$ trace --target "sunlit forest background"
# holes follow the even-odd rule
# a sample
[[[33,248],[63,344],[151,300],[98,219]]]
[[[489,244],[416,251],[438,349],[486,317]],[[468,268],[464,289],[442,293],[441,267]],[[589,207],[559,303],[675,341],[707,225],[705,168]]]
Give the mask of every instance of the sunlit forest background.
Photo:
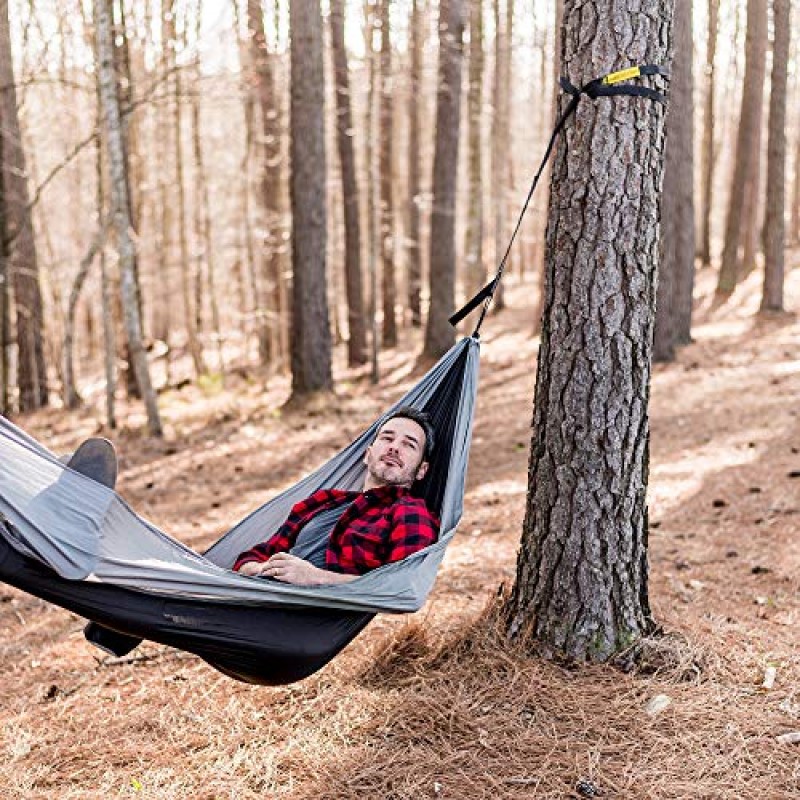
[[[292,264],[289,141],[306,133],[290,127],[289,4],[281,0],[173,0],[138,2],[107,0],[113,26],[113,67],[120,109],[142,337],[156,390],[194,380],[217,382],[236,367],[261,365],[271,374],[290,370]],[[6,413],[52,404],[94,404],[114,423],[114,394],[138,390],[127,350],[117,237],[111,222],[112,191],[98,81],[100,59],[91,2],[12,1],[2,4],[2,57],[5,241],[3,265],[1,406]],[[325,161],[318,188],[327,198],[325,277],[332,342],[345,345],[350,365],[371,362],[373,379],[379,379],[381,352],[403,341],[409,328],[424,326],[433,276],[428,272],[439,53],[439,5],[422,0],[332,0],[324,5]],[[458,138],[454,307],[470,296],[495,272],[555,121],[558,71],[557,0],[473,0],[462,8],[460,125],[443,135]],[[761,267],[774,23],[762,2],[764,26],[749,30],[746,0],[711,0],[691,4],[690,55],[693,76],[695,265],[700,269],[720,269],[738,146],[752,152],[741,228],[739,278]],[[793,36],[788,62],[784,216],[787,243],[796,245],[800,231],[800,84],[797,67],[799,37]],[[540,292],[548,191],[539,187],[507,264],[507,281],[528,283],[533,296]],[[763,52],[755,140],[738,143],[748,44]],[[346,190],[336,125],[353,146],[346,169],[355,182]],[[347,201],[357,208],[358,237],[348,245]],[[720,288],[724,299],[739,279]],[[800,11],[791,9],[795,32]],[[344,77],[333,68],[346,62]]]

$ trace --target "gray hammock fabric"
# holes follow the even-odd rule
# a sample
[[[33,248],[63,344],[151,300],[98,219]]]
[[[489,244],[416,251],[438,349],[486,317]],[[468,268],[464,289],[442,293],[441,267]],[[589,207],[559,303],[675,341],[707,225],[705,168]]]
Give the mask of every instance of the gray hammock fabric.
[[[111,585],[139,592],[190,600],[233,603],[249,606],[324,608],[364,612],[413,612],[423,605],[433,585],[438,567],[461,516],[478,376],[478,339],[470,336],[457,343],[388,413],[402,404],[430,411],[440,424],[448,428],[443,442],[437,445],[430,471],[438,474],[438,482],[424,494],[442,519],[439,541],[399,562],[385,565],[348,583],[318,587],[302,587],[246,577],[229,570],[238,554],[270,536],[284,520],[294,504],[321,488],[360,490],[365,476],[363,457],[385,415],[326,464],[252,513],[228,532],[204,554],[197,553],[139,516],[112,490],[65,466],[53,453],[4,418],[0,417],[0,515],[0,533],[18,554],[37,561],[67,580]],[[448,408],[430,408],[431,401],[441,394],[442,382],[451,381],[458,379]]]

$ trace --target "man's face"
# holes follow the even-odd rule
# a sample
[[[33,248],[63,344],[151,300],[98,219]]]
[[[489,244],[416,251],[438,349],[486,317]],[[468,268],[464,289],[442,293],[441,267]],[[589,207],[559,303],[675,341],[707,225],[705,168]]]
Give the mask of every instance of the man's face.
[[[375,440],[367,449],[364,460],[373,485],[410,487],[414,481],[423,478],[428,468],[428,462],[423,461],[425,442],[425,434],[423,428],[412,419],[398,417],[388,421],[380,428]]]

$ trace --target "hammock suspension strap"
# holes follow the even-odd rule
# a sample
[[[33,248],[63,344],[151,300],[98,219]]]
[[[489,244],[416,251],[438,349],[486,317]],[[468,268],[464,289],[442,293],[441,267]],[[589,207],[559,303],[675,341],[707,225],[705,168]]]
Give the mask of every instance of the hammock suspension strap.
[[[560,79],[561,89],[572,97],[556,123],[543,158],[534,178],[495,276],[463,306],[449,318],[450,325],[455,326],[483,302],[483,308],[475,328],[471,336],[477,339],[482,324],[501,280],[513,244],[520,229],[534,192],[552,152],[556,139],[568,120],[576,110],[583,95],[595,101],[598,97],[619,96],[637,96],[663,103],[667,102],[665,94],[653,88],[637,85],[618,85],[623,82],[646,76],[659,76],[668,81],[670,75],[663,67],[656,65],[641,65],[610,73],[590,81],[579,88],[575,86],[565,78]]]

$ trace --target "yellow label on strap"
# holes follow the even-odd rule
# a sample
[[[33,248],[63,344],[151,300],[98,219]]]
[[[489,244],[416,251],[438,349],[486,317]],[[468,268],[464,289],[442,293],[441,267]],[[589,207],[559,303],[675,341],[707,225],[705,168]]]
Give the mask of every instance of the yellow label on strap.
[[[636,66],[623,70],[608,74],[602,80],[602,84],[610,85],[640,76],[640,67]]]

